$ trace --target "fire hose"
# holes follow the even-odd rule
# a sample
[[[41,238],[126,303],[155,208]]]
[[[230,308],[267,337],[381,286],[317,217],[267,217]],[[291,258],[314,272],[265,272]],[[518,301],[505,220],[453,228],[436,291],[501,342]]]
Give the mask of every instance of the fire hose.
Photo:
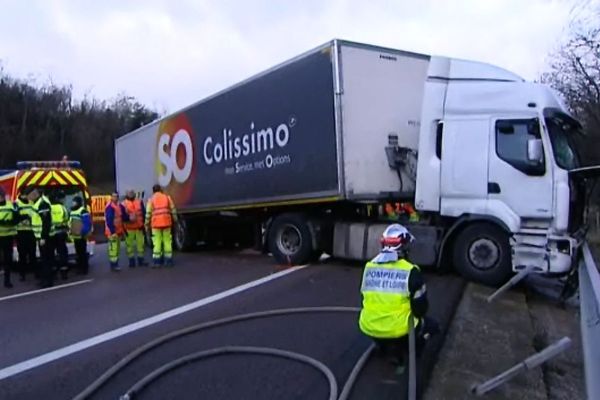
[[[352,370],[338,397],[338,386],[333,372],[323,363],[305,355],[285,350],[273,348],[245,346],[227,346],[202,351],[187,355],[172,361],[151,372],[133,385],[119,398],[123,400],[129,400],[134,398],[146,387],[163,375],[175,369],[199,360],[227,354],[256,354],[273,356],[292,360],[306,364],[320,371],[327,380],[329,385],[329,400],[347,400],[362,368],[366,363],[375,346],[371,345],[361,356]],[[327,306],[323,307],[305,307],[271,310],[247,313],[205,322],[174,331],[157,338],[137,348],[111,367],[74,398],[73,400],[81,400],[88,399],[112,378],[137,358],[155,348],[170,341],[190,334],[228,324],[237,322],[283,315],[315,313],[354,313],[359,312],[360,308],[352,307]]]

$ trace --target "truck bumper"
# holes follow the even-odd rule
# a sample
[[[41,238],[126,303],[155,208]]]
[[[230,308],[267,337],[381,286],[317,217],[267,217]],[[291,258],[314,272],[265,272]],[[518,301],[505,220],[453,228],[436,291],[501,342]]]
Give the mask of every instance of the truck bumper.
[[[528,267],[533,267],[533,272],[553,274],[563,274],[568,272],[576,265],[578,250],[584,241],[576,235],[571,236],[567,235],[550,235],[546,236],[526,234],[519,233],[514,235],[511,241],[512,251],[513,270],[516,272]]]

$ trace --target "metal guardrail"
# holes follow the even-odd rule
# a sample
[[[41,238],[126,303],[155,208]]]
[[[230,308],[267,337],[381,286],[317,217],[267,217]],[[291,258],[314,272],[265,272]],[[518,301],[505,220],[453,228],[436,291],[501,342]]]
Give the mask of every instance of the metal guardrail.
[[[581,332],[582,338],[586,388],[587,396],[589,400],[600,399],[600,284],[600,273],[593,258],[589,245],[585,242],[582,248],[583,256],[580,262],[579,271],[580,304],[581,316]]]

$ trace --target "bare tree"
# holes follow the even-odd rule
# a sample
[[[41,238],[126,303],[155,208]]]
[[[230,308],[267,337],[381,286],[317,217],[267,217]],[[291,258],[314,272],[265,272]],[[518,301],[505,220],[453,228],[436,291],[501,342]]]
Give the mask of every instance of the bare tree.
[[[571,25],[567,38],[557,51],[551,57],[550,71],[542,75],[542,81],[549,84],[562,94],[567,106],[583,125],[585,136],[577,139],[583,163],[588,165],[600,164],[600,12],[596,10],[588,10],[585,19],[575,20]]]

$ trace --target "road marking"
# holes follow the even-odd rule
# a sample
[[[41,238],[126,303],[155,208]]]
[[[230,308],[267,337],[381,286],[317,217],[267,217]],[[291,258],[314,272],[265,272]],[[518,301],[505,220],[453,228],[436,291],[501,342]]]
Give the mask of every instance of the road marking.
[[[86,279],[88,280],[83,280],[65,284],[50,287],[16,294],[3,297],[0,297],[0,302],[3,301],[12,299],[22,297],[39,293],[61,289],[78,285],[91,282],[94,280],[92,279]]]
[[[304,265],[287,269],[224,291],[199,300],[167,311],[96,336],[24,361],[2,369],[0,369],[0,380],[2,380],[20,373],[54,361],[105,342],[158,323],[173,317],[204,306],[239,293],[284,276],[307,267],[309,265]]]

